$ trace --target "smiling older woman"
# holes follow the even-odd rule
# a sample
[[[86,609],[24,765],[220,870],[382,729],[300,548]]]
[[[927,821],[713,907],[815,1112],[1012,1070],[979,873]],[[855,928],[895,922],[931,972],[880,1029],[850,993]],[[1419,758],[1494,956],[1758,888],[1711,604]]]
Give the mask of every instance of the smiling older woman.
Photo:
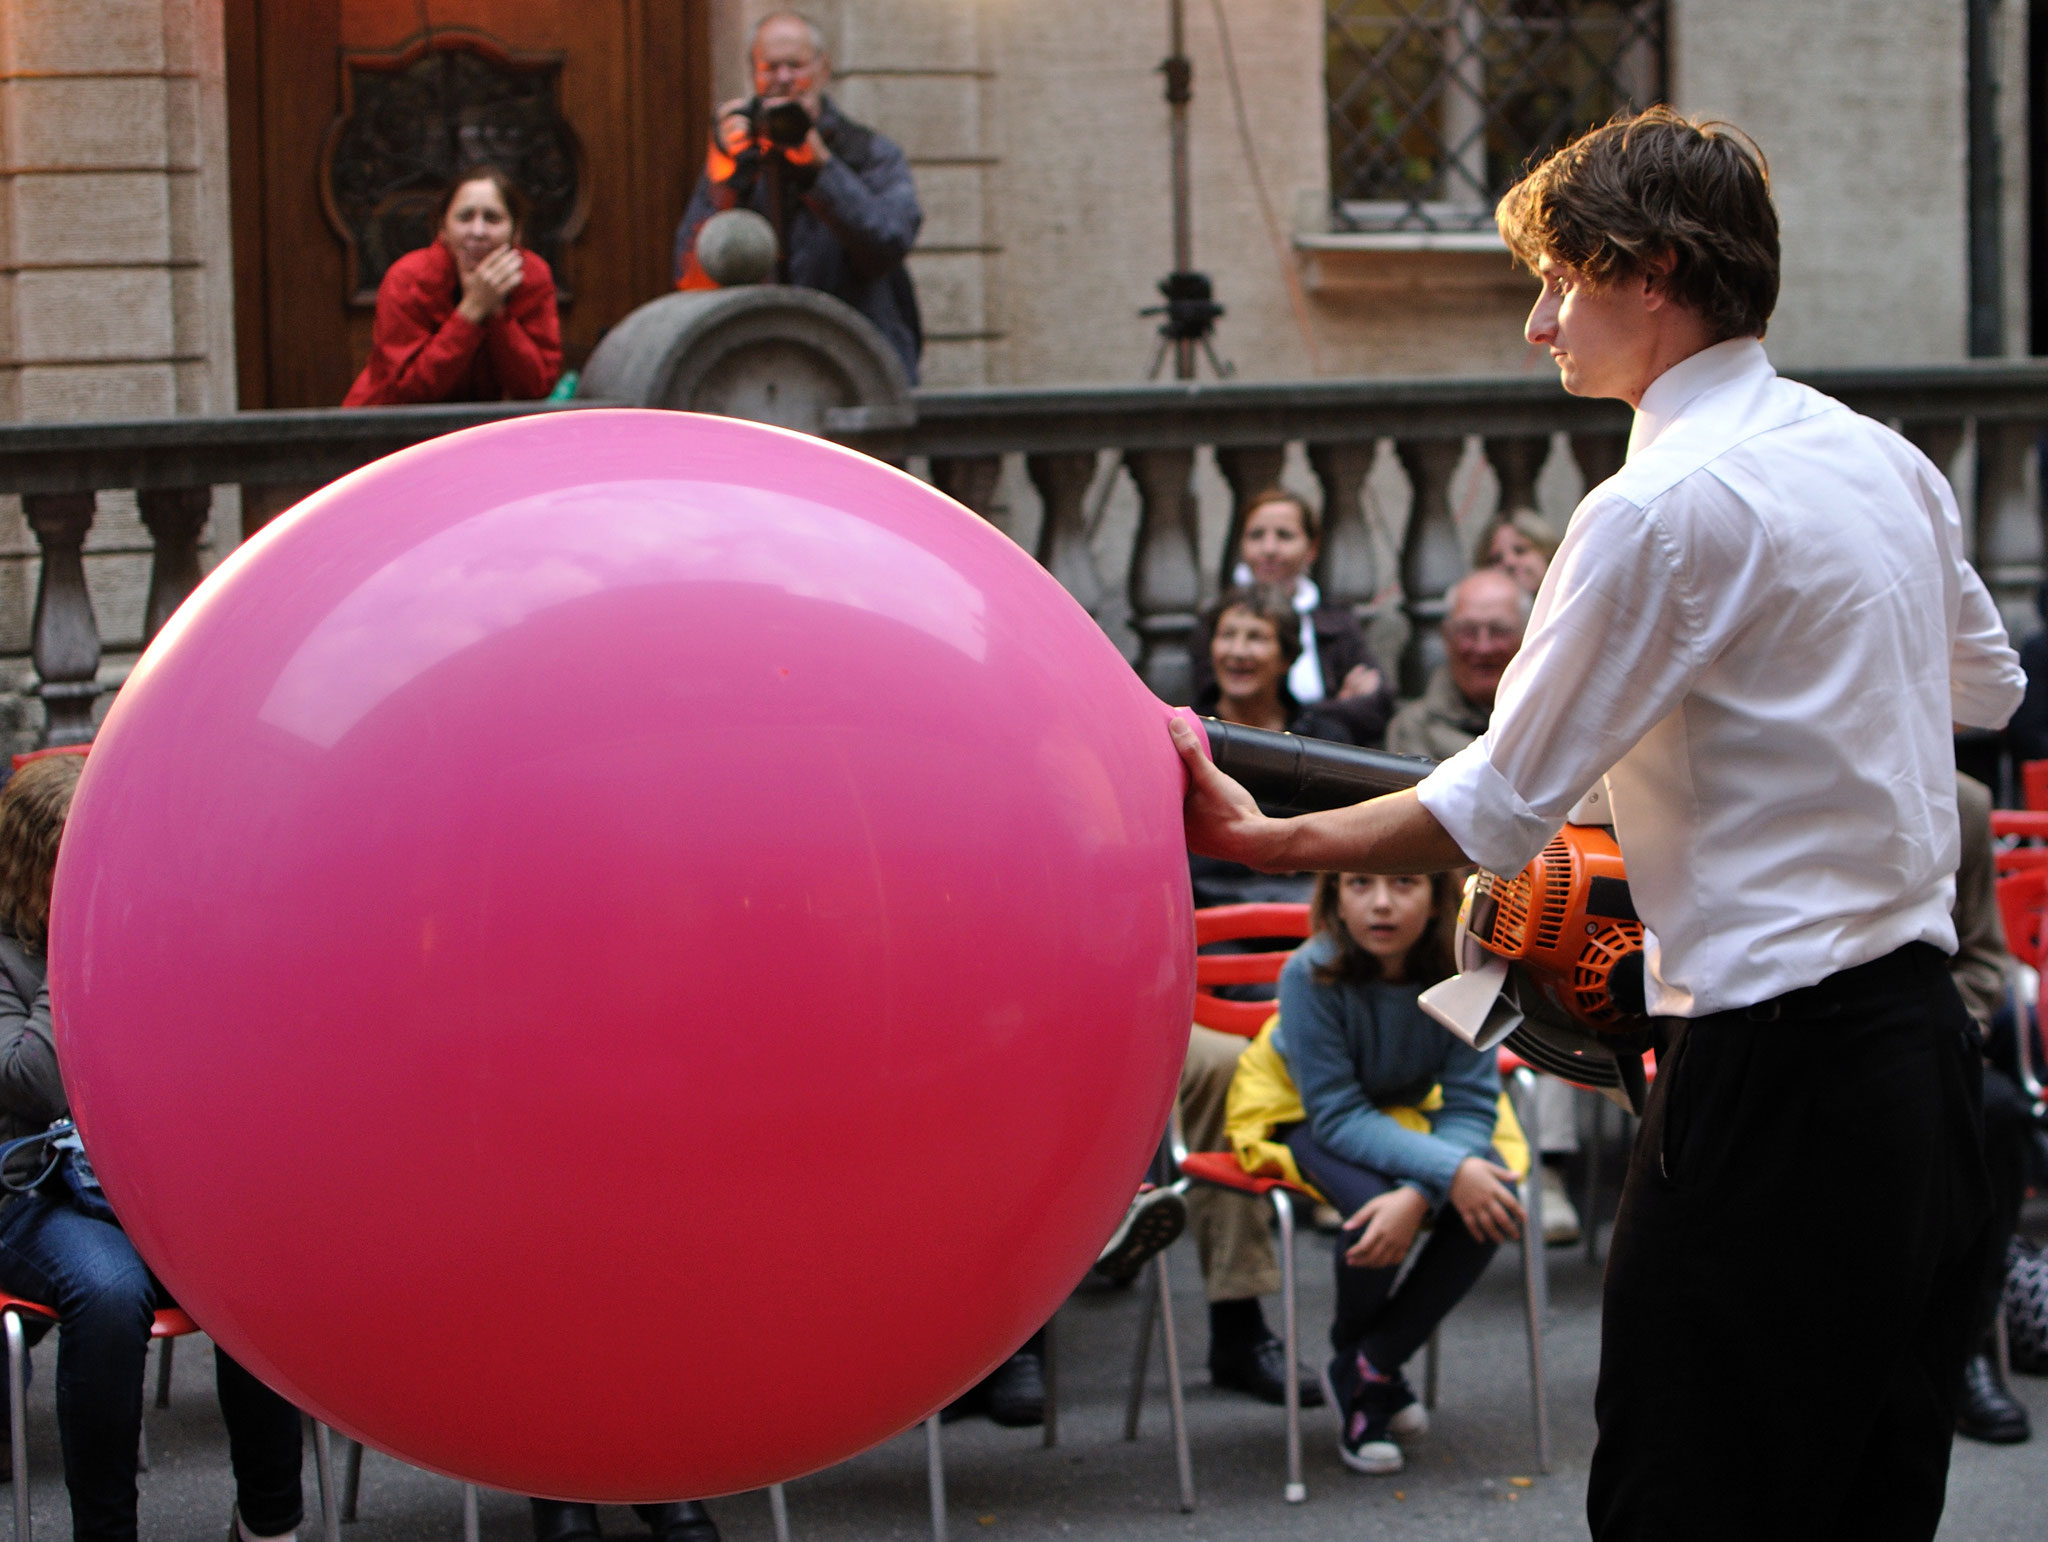
[[[560,332],[553,276],[545,260],[519,247],[526,201],[508,175],[494,166],[478,165],[461,174],[447,189],[437,211],[437,239],[393,263],[380,284],[370,358],[342,403],[347,407],[447,402],[537,399],[549,394],[561,372]]]

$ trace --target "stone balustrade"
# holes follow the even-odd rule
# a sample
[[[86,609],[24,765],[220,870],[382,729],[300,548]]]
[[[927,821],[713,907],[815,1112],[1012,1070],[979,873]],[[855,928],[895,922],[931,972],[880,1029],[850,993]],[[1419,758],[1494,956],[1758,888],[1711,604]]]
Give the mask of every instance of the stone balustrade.
[[[1011,506],[1023,489],[1041,508],[1029,536],[1034,556],[1127,645],[1145,681],[1167,699],[1186,699],[1195,613],[1224,578],[1244,498],[1290,473],[1319,493],[1326,524],[1318,575],[1326,598],[1408,638],[1400,673],[1411,691],[1426,674],[1447,589],[1466,571],[1465,531],[1494,507],[1537,506],[1539,485],[1586,487],[1621,464],[1629,418],[1620,404],[1572,399],[1548,379],[1417,379],[961,390],[916,392],[910,409],[837,409],[826,417],[832,438],[918,470],[968,507],[1026,535]],[[403,446],[477,423],[575,403],[256,413],[118,423],[0,425],[0,495],[17,495],[35,543],[35,605],[28,643],[44,743],[80,742],[93,732],[102,642],[83,550],[103,491],[131,489],[152,546],[143,643],[199,581],[201,541],[217,486],[241,485],[245,510],[263,510]],[[2048,423],[2048,361],[1980,361],[1952,366],[1808,373],[1810,383],[1899,428],[1955,479],[1970,551],[2016,632],[2030,630],[2044,547],[2036,441]],[[1123,525],[1103,521],[1105,491],[1120,486],[1135,512]],[[1490,484],[1486,506],[1474,512],[1470,489]],[[1367,486],[1381,489],[1375,531]],[[1383,507],[1391,486],[1406,507]]]

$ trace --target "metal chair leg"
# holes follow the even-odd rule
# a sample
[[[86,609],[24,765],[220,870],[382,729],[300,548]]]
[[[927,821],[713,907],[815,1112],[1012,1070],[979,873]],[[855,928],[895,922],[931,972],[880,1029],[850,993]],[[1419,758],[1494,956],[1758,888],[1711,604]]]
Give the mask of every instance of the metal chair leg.
[[[1543,1314],[1548,1313],[1547,1259],[1544,1249],[1543,1185],[1541,1179],[1541,1121],[1536,1096],[1536,1079],[1533,1072],[1524,1068],[1515,1072],[1512,1081],[1517,1096],[1512,1100],[1524,1127],[1529,1150],[1529,1168],[1522,1186],[1522,1201],[1525,1212],[1524,1241],[1535,1239],[1534,1252],[1525,1250],[1525,1272],[1533,1269],[1536,1309]]]
[[[358,1518],[360,1489],[365,1450],[360,1442],[345,1438],[346,1451],[345,1455],[339,1518],[343,1524],[352,1523]]]
[[[139,1427],[138,1438],[138,1446],[137,1465],[139,1473],[147,1473],[150,1465],[146,1421]]]
[[[320,1495],[322,1531],[325,1542],[339,1542],[338,1492],[334,1477],[330,1433],[327,1427],[318,1421],[311,1421],[315,1460]]]
[[[1294,1218],[1292,1201],[1284,1189],[1276,1188],[1269,1192],[1278,1218],[1282,1292],[1287,1479],[1283,1493],[1287,1504],[1305,1502],[1306,1490],[1302,1472],[1301,1429],[1298,1365],[1299,1355]]]
[[[479,1493],[474,1485],[464,1484],[462,1510],[464,1542],[480,1542]]]
[[[1196,1506],[1190,1447],[1186,1425],[1183,1392],[1178,1360],[1176,1328],[1172,1311],[1169,1274],[1166,1256],[1164,1251],[1155,1257],[1158,1309],[1162,1332],[1162,1348],[1166,1372],[1169,1420],[1174,1445],[1181,1511],[1192,1514]]]
[[[1550,1472],[1550,1450],[1542,1350],[1542,1324],[1545,1313],[1541,1297],[1543,1244],[1537,1217],[1533,1217],[1522,1238],[1523,1265],[1531,1390],[1536,1437],[1537,1463],[1540,1472]],[[1540,1182],[1532,1186],[1541,1189]]]
[[[32,1542],[32,1524],[30,1510],[30,1483],[27,1454],[25,1409],[26,1395],[26,1345],[19,1313],[11,1310],[4,1313],[10,1400],[10,1437],[13,1467],[15,1542]]]
[[[775,1542],[790,1542],[790,1530],[784,1486],[780,1483],[769,1486],[768,1494]]]
[[[155,1406],[160,1409],[169,1408],[173,1365],[176,1342],[175,1338],[165,1338],[158,1341],[159,1358],[157,1372]]]
[[[1425,1354],[1424,1383],[1422,1397],[1424,1409],[1434,1411],[1438,1397],[1440,1354],[1440,1328],[1433,1330],[1427,1343]]]
[[[945,1483],[941,1437],[940,1415],[934,1413],[925,1422],[925,1428],[933,1542],[948,1542]]]
[[[1058,1435],[1058,1364],[1056,1327],[1058,1314],[1056,1310],[1042,1329],[1042,1374],[1045,1391],[1043,1419],[1043,1447],[1048,1448],[1056,1447]]]
[[[1127,1400],[1124,1434],[1125,1441],[1137,1440],[1149,1362],[1149,1352],[1159,1297],[1150,1289],[1141,1291],[1140,1319],[1134,1352],[1132,1375]]]

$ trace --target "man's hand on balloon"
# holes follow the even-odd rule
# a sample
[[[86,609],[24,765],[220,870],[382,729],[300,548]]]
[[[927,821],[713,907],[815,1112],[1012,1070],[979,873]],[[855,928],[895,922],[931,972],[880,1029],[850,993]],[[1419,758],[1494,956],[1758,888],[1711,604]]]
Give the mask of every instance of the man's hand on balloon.
[[[1188,849],[1196,854],[1238,862],[1258,869],[1272,846],[1278,822],[1265,817],[1248,791],[1212,763],[1196,732],[1185,720],[1177,716],[1169,720],[1169,731],[1188,773],[1188,786],[1184,801],[1184,819]]]

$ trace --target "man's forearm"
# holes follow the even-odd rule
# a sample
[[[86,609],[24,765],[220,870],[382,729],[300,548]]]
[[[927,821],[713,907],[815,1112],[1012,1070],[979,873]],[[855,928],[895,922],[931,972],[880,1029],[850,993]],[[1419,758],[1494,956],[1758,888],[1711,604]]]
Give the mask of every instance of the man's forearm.
[[[1467,864],[1470,860],[1411,789],[1342,808],[1274,822],[1273,859],[1258,864],[1272,871],[1333,871],[1399,874],[1441,871]]]

